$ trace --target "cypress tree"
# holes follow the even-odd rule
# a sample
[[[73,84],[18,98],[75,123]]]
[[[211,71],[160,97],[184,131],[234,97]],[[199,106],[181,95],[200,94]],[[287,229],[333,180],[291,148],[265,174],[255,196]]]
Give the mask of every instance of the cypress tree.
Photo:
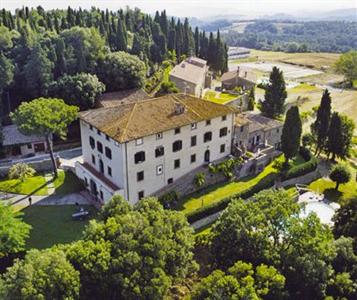
[[[331,117],[331,121],[328,133],[327,145],[326,150],[329,157],[332,153],[332,160],[334,161],[336,157],[344,159],[348,156],[352,145],[352,140],[355,126],[352,120],[345,116],[341,116],[336,112],[334,112]]]
[[[326,143],[329,128],[330,124],[331,114],[331,99],[329,91],[326,89],[323,93],[321,100],[320,105],[317,111],[316,121],[311,125],[311,130],[315,137],[316,143],[316,153],[314,154],[319,154],[324,147]]]
[[[283,72],[278,69],[278,68],[274,66],[272,71],[270,74],[269,84],[267,86],[265,90],[265,101],[261,102],[260,109],[264,115],[271,118],[275,118],[284,113],[284,109],[285,101],[287,97],[285,82],[283,75]]]
[[[116,47],[117,51],[127,51],[127,39],[126,28],[124,23],[121,18],[118,18],[117,30],[116,37]]]
[[[64,42],[62,38],[59,38],[56,43],[56,57],[57,57],[54,70],[54,79],[56,79],[61,76],[67,73],[67,69],[65,56],[64,52],[65,50],[65,46]]]
[[[166,14],[166,12],[167,11],[163,10],[160,16],[160,20],[159,21],[162,33],[166,36],[164,37],[168,37],[168,22]]]
[[[286,163],[295,156],[297,155],[299,149],[301,136],[302,132],[302,124],[299,113],[299,110],[297,106],[292,106],[287,112],[282,132],[281,141],[282,152],[284,153]]]
[[[200,51],[200,39],[199,30],[197,26],[195,28],[194,38],[195,42],[195,54],[198,58]]]
[[[217,48],[216,46],[216,42],[213,36],[213,34],[211,31],[210,33],[208,45],[207,57],[208,63],[209,65],[214,66],[216,65],[216,52]]]
[[[250,89],[248,97],[248,106],[247,108],[249,111],[253,111],[255,106],[255,90],[254,86]]]

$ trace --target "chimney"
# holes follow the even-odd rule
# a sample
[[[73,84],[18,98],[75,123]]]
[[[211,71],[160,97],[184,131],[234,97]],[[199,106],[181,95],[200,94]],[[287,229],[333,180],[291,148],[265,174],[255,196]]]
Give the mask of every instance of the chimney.
[[[184,113],[185,111],[185,106],[183,104],[179,103],[176,102],[175,104],[174,111],[175,115],[179,115]]]

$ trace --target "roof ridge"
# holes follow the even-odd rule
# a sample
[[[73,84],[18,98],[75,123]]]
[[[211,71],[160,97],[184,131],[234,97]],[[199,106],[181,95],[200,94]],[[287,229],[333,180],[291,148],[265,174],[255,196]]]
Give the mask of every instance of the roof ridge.
[[[138,102],[135,102],[129,116],[125,127],[123,131],[123,137],[126,137],[126,133],[129,126],[129,123],[132,118],[133,114],[134,114],[134,110],[136,109]]]
[[[177,95],[173,95],[173,98],[180,102],[180,103],[186,107],[188,107],[191,111],[192,112],[199,117],[201,117],[201,115],[194,110],[193,111],[192,107],[189,106],[184,103],[183,102],[182,100],[177,97],[174,97]],[[192,96],[185,95],[187,98],[187,96],[190,97]]]

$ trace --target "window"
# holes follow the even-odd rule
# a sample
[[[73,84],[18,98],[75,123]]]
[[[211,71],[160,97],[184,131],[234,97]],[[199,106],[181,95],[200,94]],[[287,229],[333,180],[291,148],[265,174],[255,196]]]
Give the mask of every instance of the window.
[[[244,126],[241,126],[240,128],[240,132],[243,132],[244,128]]]
[[[27,148],[30,149],[32,149],[32,144],[27,144]]]
[[[223,117],[222,115],[222,121],[226,121],[227,117],[225,114]]]
[[[225,151],[225,144],[221,144],[220,147],[220,153],[224,153]]]
[[[143,181],[144,179],[144,171],[139,171],[141,172],[137,172],[137,181],[140,182],[138,181]]]
[[[173,178],[169,178],[167,182],[169,183],[167,184],[172,184],[173,182]]]
[[[197,142],[197,137],[196,136],[192,136],[191,139],[191,147],[196,146]]]
[[[175,134],[179,134],[180,132],[180,128],[175,128],[174,133]]]
[[[110,138],[107,134],[106,136],[106,140],[109,141],[110,141]]]
[[[204,135],[204,141],[205,143],[211,141],[212,139],[212,132],[206,132]]]
[[[164,155],[164,147],[162,146],[158,146],[155,150],[155,157],[159,157]]]
[[[107,172],[109,176],[112,176],[112,171],[111,167],[108,166],[107,168]]]
[[[102,160],[100,158],[99,161],[99,168],[101,173],[104,174],[104,164]]]
[[[89,142],[92,149],[96,148],[95,147],[95,142],[94,138],[90,136],[89,138]]]
[[[97,134],[100,135],[101,135],[101,133],[99,129],[97,129]]]
[[[191,164],[192,163],[196,162],[196,154],[192,154],[191,157],[190,162],[191,160]]]
[[[141,138],[137,139],[136,140],[136,145],[140,145],[143,144],[143,139]]]
[[[157,175],[159,175],[163,174],[163,165],[159,165],[156,167],[156,171]]]
[[[176,159],[175,161],[174,159],[174,167],[175,169],[180,168],[180,159]]]
[[[144,191],[140,191],[139,193],[138,191],[138,198],[140,201],[143,197],[144,199]]]
[[[95,166],[96,163],[96,160],[94,155],[91,156],[92,160],[92,162]]]
[[[197,129],[197,123],[192,123],[191,126],[191,130]]]
[[[103,201],[104,196],[103,198],[103,193],[104,192],[100,191],[100,197]]]
[[[90,130],[93,130],[93,126],[91,125],[89,125]]]
[[[160,132],[156,134],[156,139],[162,139],[163,138],[163,134],[164,133]]]
[[[139,151],[141,152],[137,152],[134,156],[135,164],[141,163],[145,161],[145,152],[143,151]]]
[[[103,146],[101,142],[97,141],[97,150],[101,153],[103,153]]]
[[[228,129],[226,128],[228,127],[223,127],[225,128],[221,128],[219,134],[220,137],[227,136]]]
[[[178,140],[174,142],[173,145],[173,150],[172,148],[173,152],[175,152],[180,151],[182,148],[182,141],[180,140]]]
[[[277,130],[277,133],[279,133],[279,127]]]
[[[112,153],[110,148],[106,147],[105,148],[105,154],[107,158],[112,159]]]
[[[211,120],[206,120],[206,126],[207,126],[211,124]]]

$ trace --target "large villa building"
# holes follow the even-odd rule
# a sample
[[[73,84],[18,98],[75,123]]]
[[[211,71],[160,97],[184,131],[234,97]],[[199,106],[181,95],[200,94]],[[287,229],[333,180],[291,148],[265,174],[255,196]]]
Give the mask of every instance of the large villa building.
[[[76,162],[76,173],[85,183],[89,191],[101,202],[106,202],[115,194],[119,194],[133,204],[142,198],[153,194],[164,187],[173,183],[174,181],[204,164],[224,158],[230,154],[234,129],[235,115],[235,110],[228,106],[221,105],[183,94],[174,94],[156,98],[132,102],[112,107],[91,110],[81,113],[80,121],[83,157],[83,163]]]

